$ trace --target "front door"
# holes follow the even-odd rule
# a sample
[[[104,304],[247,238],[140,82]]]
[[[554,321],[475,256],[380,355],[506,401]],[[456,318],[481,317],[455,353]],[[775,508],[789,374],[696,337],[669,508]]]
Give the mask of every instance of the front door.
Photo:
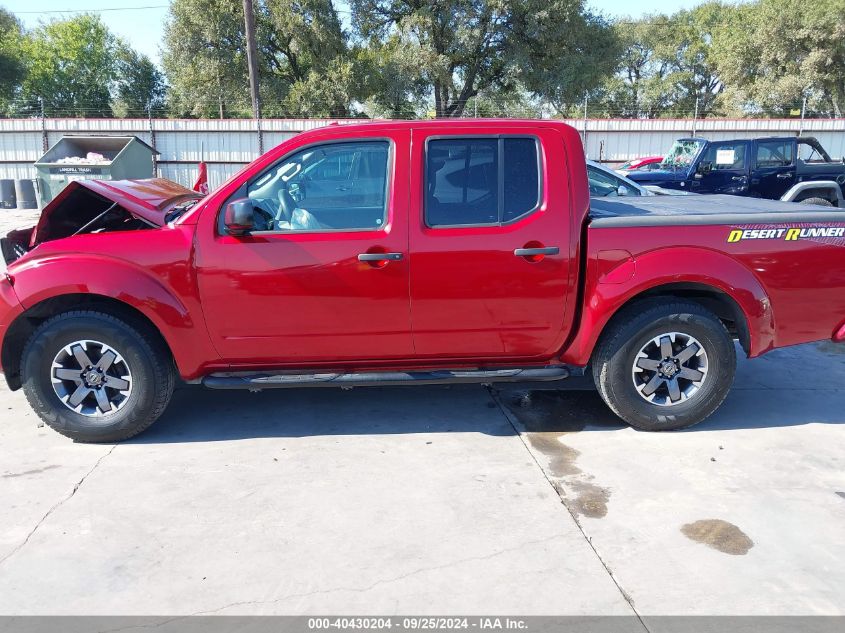
[[[544,129],[526,135],[517,128],[511,133],[485,135],[476,128],[462,130],[451,128],[447,137],[414,129],[411,219],[411,292],[414,341],[417,357],[473,361],[548,357],[561,347],[566,333],[566,303],[571,291],[570,271],[574,265],[570,248],[570,199],[563,139],[556,130]]]
[[[409,131],[403,130],[348,136],[340,130],[329,139],[289,151],[262,173],[248,180],[231,198],[248,197],[256,210],[256,230],[245,236],[228,235],[219,220],[213,238],[203,237],[197,251],[199,283],[205,317],[214,343],[223,359],[235,365],[283,366],[287,364],[341,365],[348,363],[413,357],[409,312],[409,267],[407,216]]]
[[[745,193],[749,185],[748,172],[749,162],[747,141],[712,142],[704,152],[699,162],[699,171],[694,175],[691,184],[691,190],[698,193],[709,193],[740,194]]]

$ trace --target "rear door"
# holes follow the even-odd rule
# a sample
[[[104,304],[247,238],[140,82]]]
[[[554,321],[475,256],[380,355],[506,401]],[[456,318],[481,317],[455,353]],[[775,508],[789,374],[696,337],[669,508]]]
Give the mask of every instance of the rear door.
[[[570,198],[563,139],[553,128],[524,133],[525,128],[494,135],[480,133],[477,127],[451,128],[448,137],[417,129],[413,130],[410,227],[411,271],[411,308],[414,346],[418,357],[471,360],[549,357],[563,345],[566,301],[570,292]]]
[[[791,139],[774,139],[754,141],[754,167],[751,184],[752,191],[761,197],[771,199],[779,199],[795,182],[795,141]]]
[[[699,162],[699,170],[703,165],[706,169],[695,174],[691,186],[692,190],[698,193],[711,193],[742,194],[747,190],[749,183],[749,141],[725,141],[711,143],[704,152]]]

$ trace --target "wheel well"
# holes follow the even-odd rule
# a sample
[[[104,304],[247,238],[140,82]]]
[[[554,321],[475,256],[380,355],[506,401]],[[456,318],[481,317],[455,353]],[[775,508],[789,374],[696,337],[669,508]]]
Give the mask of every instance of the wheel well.
[[[807,199],[814,198],[821,198],[827,200],[835,205],[838,201],[835,192],[829,188],[821,188],[817,189],[810,189],[802,191],[795,200],[795,202],[800,202]]]
[[[69,294],[47,299],[33,306],[20,315],[10,326],[4,339],[0,356],[5,377],[10,389],[15,390],[21,387],[20,367],[23,350],[27,342],[36,329],[45,321],[61,313],[76,310],[97,310],[119,318],[158,342],[172,356],[169,346],[156,326],[139,310],[119,300],[106,296],[91,294]]]
[[[748,355],[750,348],[750,335],[746,318],[742,310],[735,300],[726,293],[713,287],[702,284],[688,283],[677,283],[659,286],[648,290],[630,299],[617,310],[614,317],[632,305],[643,300],[661,297],[681,298],[694,301],[711,311],[719,318],[733,338],[738,339],[744,351]]]

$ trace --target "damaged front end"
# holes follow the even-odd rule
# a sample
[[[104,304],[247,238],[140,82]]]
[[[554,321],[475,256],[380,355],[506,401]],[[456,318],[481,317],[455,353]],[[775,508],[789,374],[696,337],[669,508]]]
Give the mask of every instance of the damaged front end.
[[[154,229],[164,225],[169,211],[175,207],[196,201],[200,195],[173,182],[161,179],[126,181],[109,181],[93,180],[72,182],[53,200],[45,207],[36,226],[13,231],[0,239],[3,260],[0,264],[0,268],[4,268],[44,242],[72,237],[77,235]]]

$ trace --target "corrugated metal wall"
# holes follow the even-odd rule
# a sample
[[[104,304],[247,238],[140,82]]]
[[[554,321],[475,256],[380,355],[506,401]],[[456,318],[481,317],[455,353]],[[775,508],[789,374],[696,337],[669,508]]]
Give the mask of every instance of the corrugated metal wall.
[[[208,164],[210,187],[215,188],[259,154],[259,134],[255,120],[63,119],[0,119],[0,178],[34,178],[33,162],[50,146],[67,134],[134,134],[160,151],[158,162],[158,175],[190,186],[196,177],[197,165],[202,155]],[[607,162],[620,162],[640,156],[663,154],[675,139],[693,134],[693,121],[668,119],[644,120],[588,120],[586,126],[586,151],[590,158]],[[837,157],[845,155],[845,119],[800,121],[793,119],[706,119],[695,123],[696,134],[712,139],[744,138],[777,135],[796,135],[803,130],[803,134],[817,137],[830,154]],[[261,132],[265,151],[298,133],[326,125],[334,121],[322,119],[261,120]],[[567,121],[584,134],[584,120],[573,119]],[[341,120],[337,123],[350,123],[355,121]]]

